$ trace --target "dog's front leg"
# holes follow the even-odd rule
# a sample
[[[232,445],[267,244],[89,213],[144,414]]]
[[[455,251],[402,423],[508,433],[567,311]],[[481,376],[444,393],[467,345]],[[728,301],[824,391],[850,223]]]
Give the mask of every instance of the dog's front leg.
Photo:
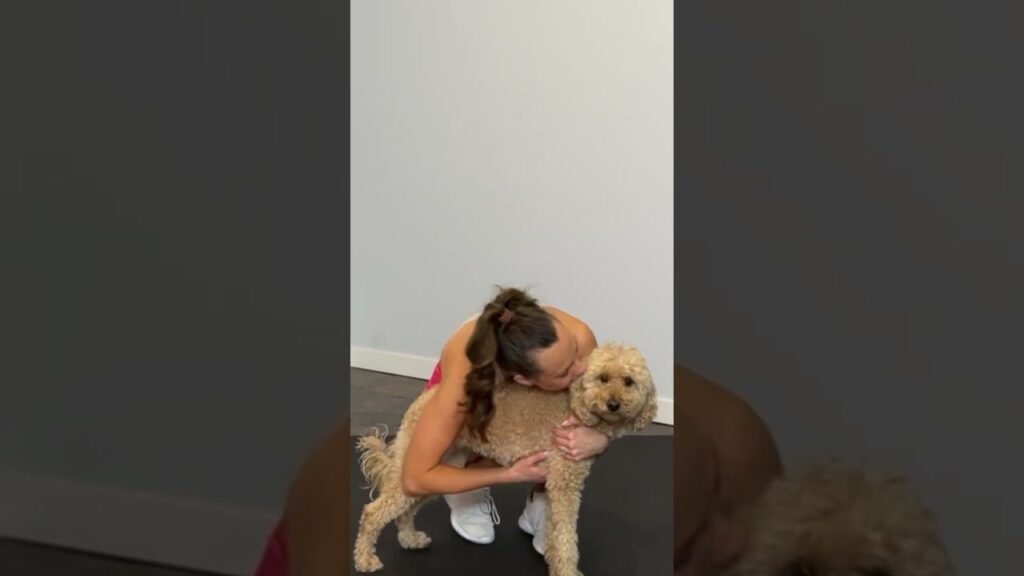
[[[583,576],[578,568],[579,554],[577,524],[584,481],[590,469],[590,462],[572,462],[557,456],[550,460],[548,477],[546,485],[550,507],[547,519],[545,556],[549,569],[550,576]]]

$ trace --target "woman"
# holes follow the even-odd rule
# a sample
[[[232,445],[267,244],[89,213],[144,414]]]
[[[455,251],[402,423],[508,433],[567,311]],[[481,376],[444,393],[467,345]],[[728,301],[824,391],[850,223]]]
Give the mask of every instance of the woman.
[[[531,454],[506,469],[487,459],[476,459],[463,466],[453,465],[457,458],[448,451],[464,426],[484,437],[494,409],[491,393],[501,383],[536,387],[548,391],[563,391],[586,370],[585,359],[597,345],[593,332],[584,322],[554,307],[543,307],[522,290],[504,289],[475,317],[464,323],[448,340],[426,388],[438,387],[435,395],[423,411],[412,436],[403,467],[402,488],[410,495],[444,494],[451,510],[451,525],[460,536],[474,543],[487,544],[495,539],[494,525],[500,521],[488,488],[496,484],[534,482],[518,525],[533,537],[534,550],[543,555],[547,498],[542,488],[547,469],[541,464],[547,454]],[[601,433],[581,425],[575,418],[570,418],[552,431],[553,442],[567,459],[580,460],[600,454],[608,447],[609,439]]]
[[[481,313],[461,326],[446,344],[426,388],[439,387],[435,397],[425,409],[412,438],[405,465],[404,489],[415,494],[444,494],[451,508],[451,524],[459,534],[476,543],[488,543],[494,540],[494,524],[498,519],[487,487],[501,483],[544,482],[543,454],[526,457],[507,469],[481,458],[457,469],[441,461],[464,423],[483,434],[493,410],[490,393],[498,382],[508,382],[550,390],[563,390],[585,370],[585,358],[597,345],[589,326],[559,309],[540,306],[522,290],[505,289]],[[291,486],[283,518],[270,536],[255,576],[336,576],[348,568],[348,545],[337,545],[347,541],[349,426],[347,419],[308,456]],[[608,438],[570,418],[553,432],[554,442],[566,458],[580,460],[602,453],[609,443]],[[543,555],[546,497],[541,483],[532,490],[518,525],[533,536],[533,547]]]
[[[674,376],[675,394],[687,401],[676,404],[675,429],[675,457],[676,477],[675,498],[676,574],[680,576],[717,576],[730,566],[743,553],[746,536],[741,526],[732,519],[732,512],[754,504],[769,485],[782,471],[781,458],[770,430],[748,403],[731,391],[677,364]]]

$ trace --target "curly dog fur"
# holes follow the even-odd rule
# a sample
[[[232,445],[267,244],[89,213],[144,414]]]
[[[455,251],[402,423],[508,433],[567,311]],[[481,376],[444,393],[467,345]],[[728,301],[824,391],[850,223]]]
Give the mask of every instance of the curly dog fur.
[[[590,354],[586,373],[571,385],[568,392],[550,392],[513,383],[501,385],[494,390],[495,414],[487,430],[488,441],[484,442],[464,429],[458,436],[446,462],[453,463],[452,456],[462,465],[470,452],[493,459],[503,466],[509,466],[521,458],[542,449],[550,452],[546,485],[550,506],[547,522],[545,558],[552,576],[579,576],[578,559],[577,521],[583,484],[591,469],[592,460],[575,462],[562,458],[550,438],[550,430],[573,414],[583,423],[614,438],[642,429],[652,422],[657,410],[656,390],[645,360],[635,348],[613,343],[600,346]],[[395,521],[401,546],[407,549],[426,548],[430,543],[429,535],[414,528],[414,517],[419,508],[436,496],[418,497],[407,495],[401,488],[401,468],[418,416],[437,390],[433,388],[424,392],[410,405],[392,444],[386,443],[382,434],[364,435],[358,442],[361,470],[377,496],[363,509],[354,550],[355,569],[360,572],[372,572],[384,567],[374,548],[380,532],[387,523]]]
[[[729,572],[729,576],[951,576],[955,573],[950,559],[940,539],[933,515],[903,477],[870,473],[834,463],[818,463],[773,483],[756,506],[749,510],[741,522],[747,527],[749,540],[745,552]]]

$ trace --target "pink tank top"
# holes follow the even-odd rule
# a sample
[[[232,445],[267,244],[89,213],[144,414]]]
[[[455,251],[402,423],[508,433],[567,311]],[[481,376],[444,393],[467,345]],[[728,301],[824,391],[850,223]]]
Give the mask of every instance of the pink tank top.
[[[253,576],[288,576],[288,566],[287,551],[285,543],[284,528],[283,521],[279,521],[268,539],[262,556],[259,564]]]
[[[425,385],[424,390],[427,390],[439,384],[442,378],[441,365],[439,361],[435,364],[435,367],[431,376]]]

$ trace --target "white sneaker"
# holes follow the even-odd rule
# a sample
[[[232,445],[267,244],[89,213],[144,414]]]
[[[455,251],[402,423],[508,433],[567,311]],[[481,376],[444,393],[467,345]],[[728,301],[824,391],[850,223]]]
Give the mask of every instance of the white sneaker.
[[[545,539],[546,521],[548,506],[548,498],[546,492],[535,492],[531,491],[522,514],[519,519],[519,527],[525,532],[533,536],[532,545],[536,552],[544,556],[545,546]]]
[[[444,496],[451,510],[450,518],[453,529],[461,536],[468,541],[479,544],[488,544],[494,541],[495,537],[494,525],[501,523],[488,487],[463,493],[451,494]]]

